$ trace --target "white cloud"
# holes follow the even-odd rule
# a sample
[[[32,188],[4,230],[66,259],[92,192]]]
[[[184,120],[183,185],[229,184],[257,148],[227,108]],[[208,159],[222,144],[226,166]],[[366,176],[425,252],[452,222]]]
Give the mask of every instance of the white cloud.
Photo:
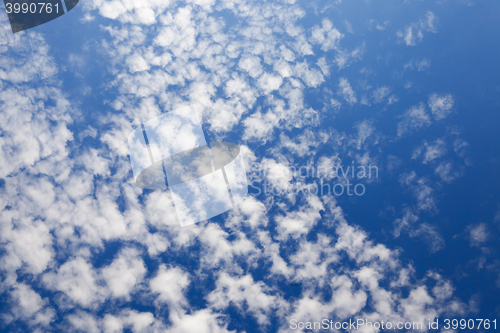
[[[161,265],[157,274],[150,282],[150,288],[152,292],[158,295],[156,300],[161,303],[167,303],[174,311],[187,305],[187,302],[183,293],[189,284],[190,282],[189,275],[179,268],[168,268],[164,265]]]
[[[394,224],[394,229],[393,234],[396,238],[400,236],[402,231],[409,229],[413,229],[414,228],[414,224],[419,220],[418,216],[413,213],[411,209],[407,208],[405,210],[404,216],[401,218],[396,219],[393,224]]]
[[[431,109],[433,116],[436,120],[441,120],[446,118],[452,111],[454,103],[454,97],[450,94],[444,95],[432,94],[429,98],[428,104]]]
[[[138,54],[134,54],[127,59],[127,63],[129,66],[130,72],[133,73],[137,72],[146,71],[150,69],[150,66],[142,56]]]
[[[380,103],[390,94],[391,90],[388,86],[384,86],[376,89],[373,93],[373,99],[375,103]]]
[[[292,185],[290,183],[292,179],[293,174],[288,165],[278,162],[273,159],[264,158],[261,163],[261,167],[267,180],[271,186],[277,187],[283,190],[288,188]]]
[[[208,225],[199,236],[199,239],[202,244],[202,251],[207,254],[201,261],[204,267],[209,268],[219,267],[223,263],[230,263],[234,261],[236,256],[243,257],[249,262],[253,262],[252,257],[256,250],[255,245],[241,232],[234,231],[233,236],[235,236],[231,242],[227,240],[228,233],[215,225]]]
[[[34,330],[45,328],[51,324],[55,318],[55,311],[51,308],[47,307],[47,299],[42,299],[40,295],[36,292],[28,285],[22,282],[16,284],[11,292],[12,302],[10,308],[5,310],[2,315],[3,324],[6,325],[13,321],[19,320],[27,323],[31,330],[36,331]]]
[[[405,173],[400,176],[400,182],[402,186],[406,186],[412,191],[414,195],[417,200],[417,209],[424,211],[431,211],[431,212],[436,210],[436,202],[434,196],[434,189],[428,184],[428,180],[424,177],[418,178],[416,173],[413,171],[409,173]]]
[[[469,234],[471,246],[479,246],[483,243],[487,241],[489,237],[488,234],[488,229],[486,225],[487,224],[482,223],[480,224],[475,226],[471,226],[469,229]]]
[[[422,102],[421,104],[412,107],[402,116],[403,120],[397,124],[398,137],[400,137],[409,132],[429,126],[431,123],[430,117],[426,111],[424,106]]]
[[[290,210],[286,212],[284,216],[277,216],[275,219],[278,225],[279,237],[284,240],[290,237],[297,238],[308,233],[318,222],[321,218],[320,213],[324,208],[322,203],[317,196],[313,195],[307,196],[307,205],[299,206],[297,210]]]
[[[225,273],[221,273],[217,280],[216,288],[207,298],[214,308],[219,309],[224,309],[231,305],[235,305],[241,310],[245,309],[254,315],[259,323],[264,326],[269,325],[268,317],[273,309],[285,302],[280,301],[278,297],[265,293],[269,290],[263,282],[255,282],[251,276],[247,275],[240,277],[232,277]],[[286,310],[282,308],[280,311]]]
[[[423,71],[429,68],[431,64],[431,61],[427,60],[428,59],[424,59],[419,62],[416,63],[416,64],[418,71]]]
[[[425,143],[426,149],[424,156],[423,163],[425,164],[438,158],[443,156],[447,151],[445,142],[441,139],[437,139],[434,143],[429,145],[430,144]]]
[[[320,44],[323,51],[328,51],[336,48],[340,40],[343,36],[335,27],[334,29],[332,22],[325,18],[322,22],[322,27],[314,26],[311,33],[311,41],[316,44]]]
[[[299,321],[320,321],[325,318],[329,318],[329,313],[334,313],[334,318],[344,319],[357,313],[366,306],[367,294],[362,290],[356,290],[353,281],[348,277],[344,275],[332,277],[330,284],[332,291],[332,299],[328,302],[321,302],[318,297],[312,297],[308,296],[304,297],[298,301],[289,317]]]
[[[14,226],[8,218],[8,214],[1,214],[5,217],[0,220],[2,222],[1,231],[3,241],[7,243],[4,249],[8,251],[0,260],[4,268],[15,271],[23,266],[23,262],[26,271],[33,274],[40,274],[48,267],[54,256],[52,245],[52,237],[49,232],[49,228],[39,220],[31,224],[29,220],[25,220],[24,223],[18,223]]]
[[[257,78],[261,76],[263,72],[259,57],[249,55],[241,58],[238,64],[238,67],[244,70],[248,73],[248,75],[254,78]]]
[[[437,231],[436,227],[426,223],[422,223],[416,230],[413,230],[408,234],[412,237],[421,237],[427,243],[429,251],[432,253],[439,251],[445,247],[444,237]]]
[[[146,269],[142,260],[139,256],[139,253],[134,249],[129,248],[121,251],[120,255],[108,266],[102,269],[102,275],[106,282],[113,296],[117,298],[124,297],[128,299],[132,290],[143,278],[146,272]]]
[[[279,89],[283,81],[283,79],[279,76],[272,75],[267,73],[264,73],[257,82],[258,86],[262,90],[264,94],[268,94],[273,91]]]
[[[390,22],[389,20],[385,21],[382,23],[380,23],[373,19],[370,19],[367,23],[369,27],[370,30],[373,30],[373,27],[380,31],[384,31],[387,27]]]
[[[269,136],[273,132],[275,124],[279,123],[279,118],[275,114],[269,111],[264,115],[259,111],[244,119],[243,123],[245,127],[245,131],[243,137],[244,140],[259,139],[264,139]]]
[[[296,136],[296,140],[289,139],[283,132],[280,136],[280,149],[285,148],[301,157],[311,154],[311,151],[313,151],[313,148],[318,147],[320,143],[324,142],[328,139],[328,135],[326,134],[322,137],[318,138],[314,133],[309,130],[305,130],[304,134]]]
[[[250,86],[247,81],[242,78],[236,76],[227,82],[225,89],[226,94],[229,98],[233,97],[237,97],[239,101],[244,104],[248,108],[252,108],[257,98],[257,93],[254,87]]]
[[[126,326],[130,326],[132,328],[132,332],[137,333],[148,332],[152,332],[156,331],[152,325],[155,321],[155,318],[153,314],[148,312],[127,311],[122,315],[122,319]]]
[[[355,50],[350,51],[340,48],[336,50],[336,53],[334,61],[337,65],[340,71],[340,69],[342,69],[347,66],[356,59],[361,59],[365,49],[365,44],[364,42],[359,46],[354,49]]]
[[[433,298],[429,295],[427,290],[425,286],[421,286],[417,288],[412,290],[411,291],[407,299],[403,300],[401,305],[400,305],[403,311],[406,318],[413,322],[425,322],[429,318],[433,318],[437,317],[438,311],[433,307],[434,303]]]
[[[268,219],[266,215],[267,211],[265,205],[261,202],[257,200],[252,196],[250,196],[238,205],[238,210],[231,211],[231,215],[228,221],[229,224],[233,224],[236,226],[243,224],[247,224],[254,228],[261,226],[266,228],[268,221]]]
[[[17,89],[12,88],[3,89],[0,93],[0,110],[0,121],[4,124],[3,131],[4,135],[0,139],[0,144],[3,148],[0,152],[0,177],[4,178],[11,173],[23,167],[32,165],[36,162],[51,155],[57,155],[61,159],[67,156],[66,142],[72,139],[72,135],[66,127],[71,121],[68,115],[69,103],[63,96],[59,89],[50,87],[34,89],[21,86]],[[56,122],[56,125],[50,122]],[[56,104],[51,107],[52,103]]]
[[[205,333],[227,333],[234,332],[234,330],[231,331],[227,330],[227,324],[223,322],[220,314],[214,313],[207,309],[203,309],[189,314],[177,315],[172,315],[170,319],[172,325],[164,332],[171,333],[190,333],[194,332]]]
[[[46,286],[50,289],[63,292],[73,301],[83,307],[87,308],[92,307],[94,303],[99,302],[103,300],[105,291],[97,282],[98,277],[97,273],[92,266],[83,258],[76,258],[61,265],[57,271],[57,273],[47,273],[43,276],[43,280]]]
[[[319,234],[317,243],[305,241],[301,242],[300,249],[290,257],[290,261],[295,267],[295,273],[293,279],[298,282],[314,284],[325,279],[329,276],[328,266],[334,263],[339,263],[340,258],[331,246],[331,241],[327,236]]]
[[[124,23],[145,24],[150,25],[156,22],[157,15],[170,5],[170,1],[146,0],[139,3],[135,2],[116,0],[107,1],[101,0],[95,0],[85,5],[93,9],[98,9],[100,14],[105,17],[111,19],[116,19]]]
[[[457,169],[451,161],[443,161],[436,167],[435,172],[444,182],[448,182],[449,183],[458,178],[462,176],[463,176],[463,170],[461,169]]]
[[[325,57],[321,57],[316,63],[317,65],[321,70],[324,76],[329,76],[330,72],[329,66]]]
[[[357,138],[355,140],[355,144],[356,142],[357,149],[361,149],[361,147],[365,142],[373,133],[375,131],[375,127],[373,126],[372,122],[368,120],[364,120],[364,121],[360,123],[355,126],[357,128],[358,132]]]
[[[83,331],[91,333],[97,333],[101,332],[99,328],[98,323],[95,317],[87,313],[82,311],[78,311],[77,313],[66,316],[68,321],[72,327],[79,331]]]
[[[309,68],[308,64],[304,61],[303,63],[297,63],[295,67],[295,71],[297,75],[301,78],[308,87],[317,87],[322,83],[324,82],[324,78],[320,71],[316,69],[309,69]]]
[[[429,32],[436,33],[437,31],[435,25],[438,19],[432,11],[428,11],[425,19],[406,27],[403,31],[398,31],[397,36],[404,41],[407,46],[416,46],[418,42],[421,42],[424,36],[423,32]]]
[[[357,102],[357,99],[355,93],[352,88],[350,84],[346,78],[340,78],[339,83],[339,87],[338,94],[342,96],[346,101],[352,105],[353,104]]]

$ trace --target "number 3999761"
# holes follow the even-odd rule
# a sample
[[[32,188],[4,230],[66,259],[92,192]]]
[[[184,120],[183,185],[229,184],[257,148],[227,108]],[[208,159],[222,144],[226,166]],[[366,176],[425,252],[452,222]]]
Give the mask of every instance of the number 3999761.
[[[59,4],[52,5],[51,3],[6,3],[6,10],[8,14],[13,13],[17,13],[15,14],[22,13],[26,14],[29,13],[33,14],[37,13],[40,14],[45,13],[50,14],[54,11],[55,13],[59,13]]]

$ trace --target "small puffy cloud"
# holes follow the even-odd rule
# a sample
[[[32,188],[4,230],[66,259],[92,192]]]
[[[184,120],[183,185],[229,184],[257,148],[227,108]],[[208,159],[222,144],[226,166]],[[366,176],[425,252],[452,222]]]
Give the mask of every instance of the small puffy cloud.
[[[147,62],[142,56],[138,54],[135,54],[126,59],[126,63],[128,64],[130,72],[133,73],[137,72],[146,71],[150,69],[150,65]]]
[[[417,129],[420,129],[429,126],[431,123],[431,119],[427,112],[423,103],[418,104],[420,105],[413,106],[402,116],[403,120],[397,124],[397,128],[398,136],[400,137],[407,133]]]
[[[434,13],[430,11],[428,11],[425,18],[416,23],[414,23],[407,27],[402,32],[401,30],[397,32],[397,36],[404,41],[407,46],[416,46],[418,42],[422,40],[424,36],[423,32],[429,32],[436,33],[437,31],[435,26],[438,20]]]
[[[259,323],[262,325],[268,324],[267,319],[272,310],[277,307],[280,302],[278,297],[268,294],[268,289],[264,283],[260,282],[255,282],[251,276],[247,275],[240,277],[232,277],[226,273],[222,273],[217,280],[216,288],[207,298],[214,308],[219,309],[226,309],[229,305],[233,305],[241,310],[245,309],[254,315]]]
[[[447,151],[445,142],[441,139],[437,139],[433,144],[428,144],[427,142],[425,143],[426,149],[424,156],[423,163],[426,164],[429,162],[434,160],[444,155]]]
[[[10,321],[21,320],[27,323],[31,329],[31,331],[35,331],[40,328],[49,326],[53,321],[55,316],[55,312],[53,309],[46,307],[48,301],[44,299],[28,285],[24,283],[17,283],[13,288],[11,292],[12,301],[10,309],[6,309],[2,315],[3,324],[8,324]]]
[[[231,241],[227,241],[228,233],[216,225],[208,225],[199,236],[200,243],[202,243],[203,252],[206,253],[206,257],[202,261],[202,265],[208,269],[209,268],[219,267],[223,263],[230,263],[234,261],[234,257],[245,257],[245,260],[252,261],[251,257],[256,250],[254,244],[242,233],[238,232],[234,234],[235,238]]]
[[[463,158],[466,156],[467,148],[469,146],[468,142],[462,139],[456,139],[453,144],[453,146],[455,153],[459,156]]]
[[[32,89],[22,85],[16,88],[11,87],[0,90],[0,121],[3,125],[0,141],[0,177],[5,177],[14,171],[20,168],[33,165],[40,160],[55,155],[62,159],[67,156],[66,143],[74,138],[66,126],[72,121],[67,114],[70,109],[69,101],[64,98],[61,90],[49,86]]]
[[[250,225],[252,228],[256,228],[260,226],[267,226],[268,220],[266,215],[267,211],[265,205],[261,202],[257,200],[252,196],[251,196],[238,205],[239,212],[240,214],[233,210],[234,218],[229,219],[229,223],[233,223],[238,224],[244,223]]]
[[[425,27],[426,25],[427,30],[435,33],[436,31],[437,33],[435,25],[437,24],[438,20],[437,16],[432,12],[430,11],[429,10],[426,14]]]
[[[295,67],[295,71],[297,75],[301,78],[308,87],[316,87],[320,85],[324,80],[324,78],[321,72],[316,69],[309,69],[308,63],[304,61],[303,63],[298,63]]]
[[[290,187],[293,174],[289,167],[283,163],[275,161],[274,159],[270,159],[264,158],[261,163],[261,167],[267,180],[271,186],[276,187],[280,189],[286,189]]]
[[[397,238],[400,236],[402,231],[410,230],[414,228],[414,224],[419,220],[418,216],[413,213],[411,209],[407,208],[406,207],[403,217],[401,218],[396,219],[393,224],[394,226],[393,235]]]
[[[425,286],[420,286],[410,291],[410,295],[406,299],[402,301],[401,305],[400,305],[405,317],[414,322],[420,322],[424,323],[429,318],[433,318],[437,317],[437,310],[433,306],[435,301],[429,294]]]
[[[65,318],[73,328],[77,331],[92,333],[100,333],[101,331],[98,326],[98,322],[94,316],[88,313],[81,311],[77,311],[75,314],[71,314]]]
[[[469,229],[469,235],[471,246],[476,246],[476,247],[481,245],[487,241],[489,237],[488,234],[488,230],[486,224],[482,223],[480,224],[475,226],[471,226],[467,229]]]
[[[297,136],[295,140],[290,139],[288,136],[283,133],[280,136],[280,148],[285,148],[290,151],[302,157],[312,153],[310,152],[321,143],[321,139],[316,137],[312,131],[308,130],[301,135]]]
[[[425,177],[419,178],[416,173],[413,171],[409,173],[405,173],[400,176],[400,184],[408,188],[412,191],[414,195],[417,200],[417,209],[424,211],[431,211],[431,212],[436,210],[436,204],[434,196],[434,189],[430,186],[428,181]]]
[[[255,139],[265,140],[273,131],[275,126],[279,121],[279,119],[273,112],[269,111],[265,114],[263,114],[259,111],[250,116],[243,120],[243,122],[245,129],[243,137],[244,140],[248,140]]]
[[[298,207],[296,210],[286,212],[285,216],[277,216],[275,219],[278,225],[279,238],[286,239],[290,237],[297,238],[308,233],[318,222],[321,218],[320,211],[324,210],[324,206],[317,196],[311,195],[307,197],[307,203]]]
[[[201,333],[232,333],[236,331],[232,330],[227,330],[227,323],[224,323],[222,316],[218,313],[214,313],[208,309],[201,309],[203,310],[196,311],[189,314],[171,314],[169,319],[172,324],[168,329],[162,331],[166,333],[190,333],[194,332]]]
[[[398,32],[398,37],[402,37],[404,41],[407,46],[415,46],[417,42],[417,41],[421,41],[423,39],[423,35],[422,31],[417,29],[413,26],[408,26],[410,27],[405,28],[404,34],[403,32]]]
[[[427,69],[431,66],[431,61],[427,60],[428,59],[423,59],[415,64],[418,70],[419,71],[423,71]]]
[[[462,176],[463,176],[463,170],[459,169],[457,169],[451,161],[443,161],[436,167],[435,172],[443,181],[449,183],[458,178]]]
[[[140,283],[146,273],[146,269],[142,260],[139,256],[138,250],[129,248],[123,250],[117,258],[108,266],[102,269],[102,275],[106,282],[113,296],[118,298],[121,297],[129,298],[130,293],[135,286]]]
[[[130,310],[124,312],[121,317],[123,323],[127,326],[131,328],[132,332],[136,333],[149,332],[155,331],[152,325],[155,321],[155,318],[153,314],[149,312],[139,312],[134,310]]]
[[[255,102],[257,98],[258,94],[255,88],[251,86],[242,78],[235,76],[234,78],[228,81],[225,87],[225,92],[228,98],[236,98],[248,108],[251,108]]]
[[[357,128],[358,132],[358,133],[357,137],[355,141],[358,149],[361,149],[361,147],[364,143],[373,133],[375,129],[375,128],[372,123],[372,121],[366,120],[363,121],[355,126]]]
[[[320,57],[316,63],[316,64],[321,70],[324,76],[329,76],[330,72],[329,66],[327,62],[325,57]]]
[[[373,101],[376,103],[380,103],[390,94],[391,90],[388,86],[384,86],[376,89],[373,93]]]
[[[95,302],[100,301],[104,298],[104,290],[97,282],[98,276],[92,265],[82,258],[77,258],[63,264],[57,271],[57,273],[48,273],[43,276],[43,280],[46,286],[50,289],[60,291],[64,293],[73,301],[84,307],[91,307]]]
[[[353,104],[357,102],[357,100],[356,95],[347,79],[345,78],[340,78],[339,82],[339,86],[338,95],[342,96],[346,101],[352,105]]]
[[[324,318],[328,318],[329,314],[334,313],[335,318],[344,319],[359,312],[366,304],[368,297],[366,292],[357,288],[353,280],[345,275],[339,275],[333,277],[329,283],[332,292],[332,296],[330,302],[323,302],[317,297],[313,297],[310,295],[305,295],[295,303],[293,312],[289,316],[289,318],[304,322],[320,321]]]
[[[162,16],[162,27],[159,31],[158,35],[154,38],[154,43],[165,48],[169,48],[174,55],[181,56],[184,52],[191,51],[196,47],[196,37],[197,33],[193,19],[192,11],[190,7],[185,7],[179,9],[175,16],[171,15]],[[167,0],[163,5],[158,4],[158,8],[161,10],[169,5]],[[158,0],[150,0],[154,2]]]
[[[280,77],[282,76],[277,76],[266,73],[261,76],[257,82],[258,87],[262,90],[264,94],[268,94],[273,91],[279,89],[283,81],[284,80]]]
[[[54,255],[52,245],[52,237],[47,226],[39,220],[30,224],[28,220],[24,223],[8,227],[9,225],[6,220],[0,221],[6,225],[1,226],[2,234],[0,239],[6,243],[4,249],[8,252],[0,258],[0,262],[3,267],[16,270],[24,264],[27,272],[35,274],[40,274],[46,269],[52,260]]]
[[[327,19],[323,19],[321,27],[317,26],[313,27],[311,35],[311,42],[316,44],[320,44],[323,51],[328,51],[337,47],[338,43],[343,36],[335,27],[334,29],[332,22]]]
[[[156,17],[166,8],[170,5],[170,1],[147,0],[139,2],[134,2],[123,0],[113,0],[109,1],[101,0],[95,0],[85,4],[92,9],[98,9],[100,14],[105,17],[111,19],[116,19],[124,23],[142,24],[149,25],[156,23]]]
[[[385,21],[381,23],[373,19],[370,19],[367,23],[368,26],[370,30],[374,30],[372,29],[374,28],[380,31],[384,31],[387,27],[390,22],[391,21]]]
[[[429,251],[432,253],[438,252],[445,247],[445,241],[443,236],[437,231],[436,227],[426,223],[422,223],[417,229],[410,231],[409,235],[412,237],[418,237],[423,239],[427,243]]]
[[[365,49],[365,44],[363,41],[363,43],[351,51],[349,51],[345,49],[340,49],[336,50],[336,53],[334,61],[337,65],[339,69],[339,70],[347,66],[356,59],[361,59]]]
[[[262,76],[263,70],[260,62],[260,58],[255,56],[249,55],[248,55],[241,58],[238,64],[238,67],[243,70],[247,72],[250,77],[255,78]]]
[[[106,314],[102,320],[101,323],[104,333],[111,333],[122,332],[124,327],[122,320],[119,318],[110,314]]]
[[[428,104],[431,109],[433,116],[436,120],[440,120],[446,118],[452,111],[454,103],[453,95],[449,94],[444,95],[432,94],[429,99]]]
[[[174,267],[168,269],[165,265],[161,265],[159,270],[156,276],[150,280],[150,286],[151,292],[158,295],[156,299],[159,303],[166,303],[174,309],[181,308],[187,304],[184,293],[184,291],[190,283],[189,275],[179,268]]]

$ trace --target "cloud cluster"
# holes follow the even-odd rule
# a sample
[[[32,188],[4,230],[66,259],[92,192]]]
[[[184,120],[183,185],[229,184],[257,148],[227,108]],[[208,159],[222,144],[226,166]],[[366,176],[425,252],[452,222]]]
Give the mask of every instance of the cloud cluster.
[[[430,11],[427,11],[425,19],[419,20],[419,21],[408,26],[403,31],[401,30],[397,32],[398,38],[402,40],[407,46],[416,46],[420,42],[421,42],[424,36],[424,32],[429,32],[436,33],[437,31],[436,26],[438,19],[434,13]]]
[[[398,251],[373,241],[362,229],[348,223],[340,206],[332,197],[290,195],[280,198],[248,198],[233,211],[214,220],[180,229],[169,191],[143,191],[133,183],[126,141],[131,131],[145,121],[179,105],[196,104],[202,112],[203,123],[211,138],[229,138],[249,144],[241,148],[247,161],[259,163],[271,184],[283,187],[290,186],[289,162],[314,157],[310,150],[334,146],[328,155],[316,157],[327,166],[340,162],[342,153],[365,164],[376,159],[379,135],[372,119],[358,120],[348,134],[330,127],[320,130],[317,126],[325,115],[307,102],[307,93],[323,90],[332,63],[341,69],[363,53],[364,45],[349,52],[339,46],[344,36],[327,18],[307,29],[299,25],[306,12],[297,4],[290,2],[262,2],[194,0],[181,3],[165,1],[92,0],[85,4],[85,17],[96,15],[106,38],[99,41],[112,78],[107,83],[109,95],[94,127],[71,128],[81,115],[61,89],[58,68],[44,39],[37,33],[9,35],[6,22],[1,22],[2,45],[10,51],[0,63],[1,156],[0,177],[4,179],[0,195],[1,291],[12,305],[3,318],[9,329],[27,325],[31,331],[60,330],[98,332],[214,332],[245,331],[235,325],[237,316],[248,318],[265,332],[274,321],[284,333],[288,319],[306,320],[359,317],[414,321],[468,309],[453,296],[450,282],[434,273],[417,280],[411,267],[400,259]],[[400,182],[417,200],[417,212],[435,210],[434,190],[425,177],[411,172],[400,176]],[[432,119],[423,103],[408,109],[397,126],[398,138],[431,125]],[[328,103],[334,109],[359,103],[350,78],[343,74],[335,79]],[[428,104],[436,121],[451,113],[452,95],[431,95]],[[425,145],[424,163],[434,164],[444,153],[439,141]],[[440,240],[437,231],[430,224],[411,229],[414,236]],[[394,101],[389,85],[373,90],[372,102]],[[400,231],[419,219],[411,211],[396,224]],[[435,19],[429,16],[419,29],[433,31]],[[445,163],[435,171],[444,179],[449,173]],[[272,150],[258,149],[266,141],[277,143]],[[300,288],[296,295],[290,295],[293,286]],[[309,58],[322,51],[319,61]],[[457,142],[454,150],[461,151],[463,143]],[[478,241],[480,232],[471,232],[471,236]]]

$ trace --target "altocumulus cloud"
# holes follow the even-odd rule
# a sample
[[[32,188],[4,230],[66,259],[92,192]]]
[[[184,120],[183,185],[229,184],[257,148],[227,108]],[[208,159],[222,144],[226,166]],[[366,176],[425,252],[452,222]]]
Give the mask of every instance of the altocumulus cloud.
[[[292,180],[284,173],[290,161],[311,158],[310,149],[346,145],[334,152],[344,158],[352,147],[361,161],[372,161],[378,147],[377,131],[373,121],[366,118],[356,123],[351,134],[318,127],[325,114],[306,103],[306,94],[327,84],[328,66],[337,63],[339,70],[349,65],[347,58],[358,57],[362,48],[349,53],[340,46],[345,36],[327,18],[307,29],[299,24],[306,11],[293,1],[253,3],[222,1],[145,1],[141,2],[92,0],[84,4],[85,15],[97,15],[107,39],[100,41],[112,79],[107,83],[111,93],[102,113],[96,118],[109,126],[91,134],[98,142],[94,147],[80,147],[72,142],[83,136],[68,130],[81,114],[60,88],[59,70],[44,39],[37,33],[10,35],[6,19],[1,22],[2,43],[9,49],[0,69],[2,131],[0,177],[6,179],[0,196],[2,257],[0,289],[12,305],[2,319],[9,328],[27,326],[32,330],[107,332],[213,332],[246,331],[237,318],[244,318],[263,331],[285,331],[288,319],[307,321],[333,318],[368,317],[383,320],[421,320],[468,309],[453,296],[453,286],[444,278],[430,271],[422,280],[415,277],[414,268],[401,260],[397,251],[374,241],[359,227],[349,224],[339,203],[332,197],[290,195],[281,199],[252,197],[218,220],[179,229],[169,192],[144,192],[133,183],[125,140],[133,128],[167,110],[189,103],[198,105],[208,134],[215,138],[227,137],[248,144],[241,147],[248,163],[256,162],[269,171],[269,181],[285,186]],[[433,227],[418,223],[418,213],[435,210],[434,187],[413,171],[400,176],[401,187],[409,190],[416,202],[414,211],[408,210],[396,224],[397,230],[440,239]],[[430,95],[428,107],[423,103],[411,107],[398,117],[396,140],[432,125],[431,113],[436,121],[450,114],[454,99],[448,95]],[[346,108],[358,103],[353,81],[342,72],[324,92],[341,97]],[[410,26],[403,37],[407,45],[414,45],[424,31],[435,31],[432,13],[423,22]],[[426,145],[424,162],[429,163],[441,157],[439,140]],[[373,102],[382,103],[391,92],[387,85],[373,91]],[[274,150],[259,149],[260,143],[275,142]],[[330,165],[337,155],[317,157]],[[290,286],[299,286],[299,294],[290,296]],[[316,62],[307,57],[318,54],[326,60]],[[223,12],[238,19],[224,20]],[[330,98],[325,103],[341,106]],[[301,132],[292,139],[290,130]]]

